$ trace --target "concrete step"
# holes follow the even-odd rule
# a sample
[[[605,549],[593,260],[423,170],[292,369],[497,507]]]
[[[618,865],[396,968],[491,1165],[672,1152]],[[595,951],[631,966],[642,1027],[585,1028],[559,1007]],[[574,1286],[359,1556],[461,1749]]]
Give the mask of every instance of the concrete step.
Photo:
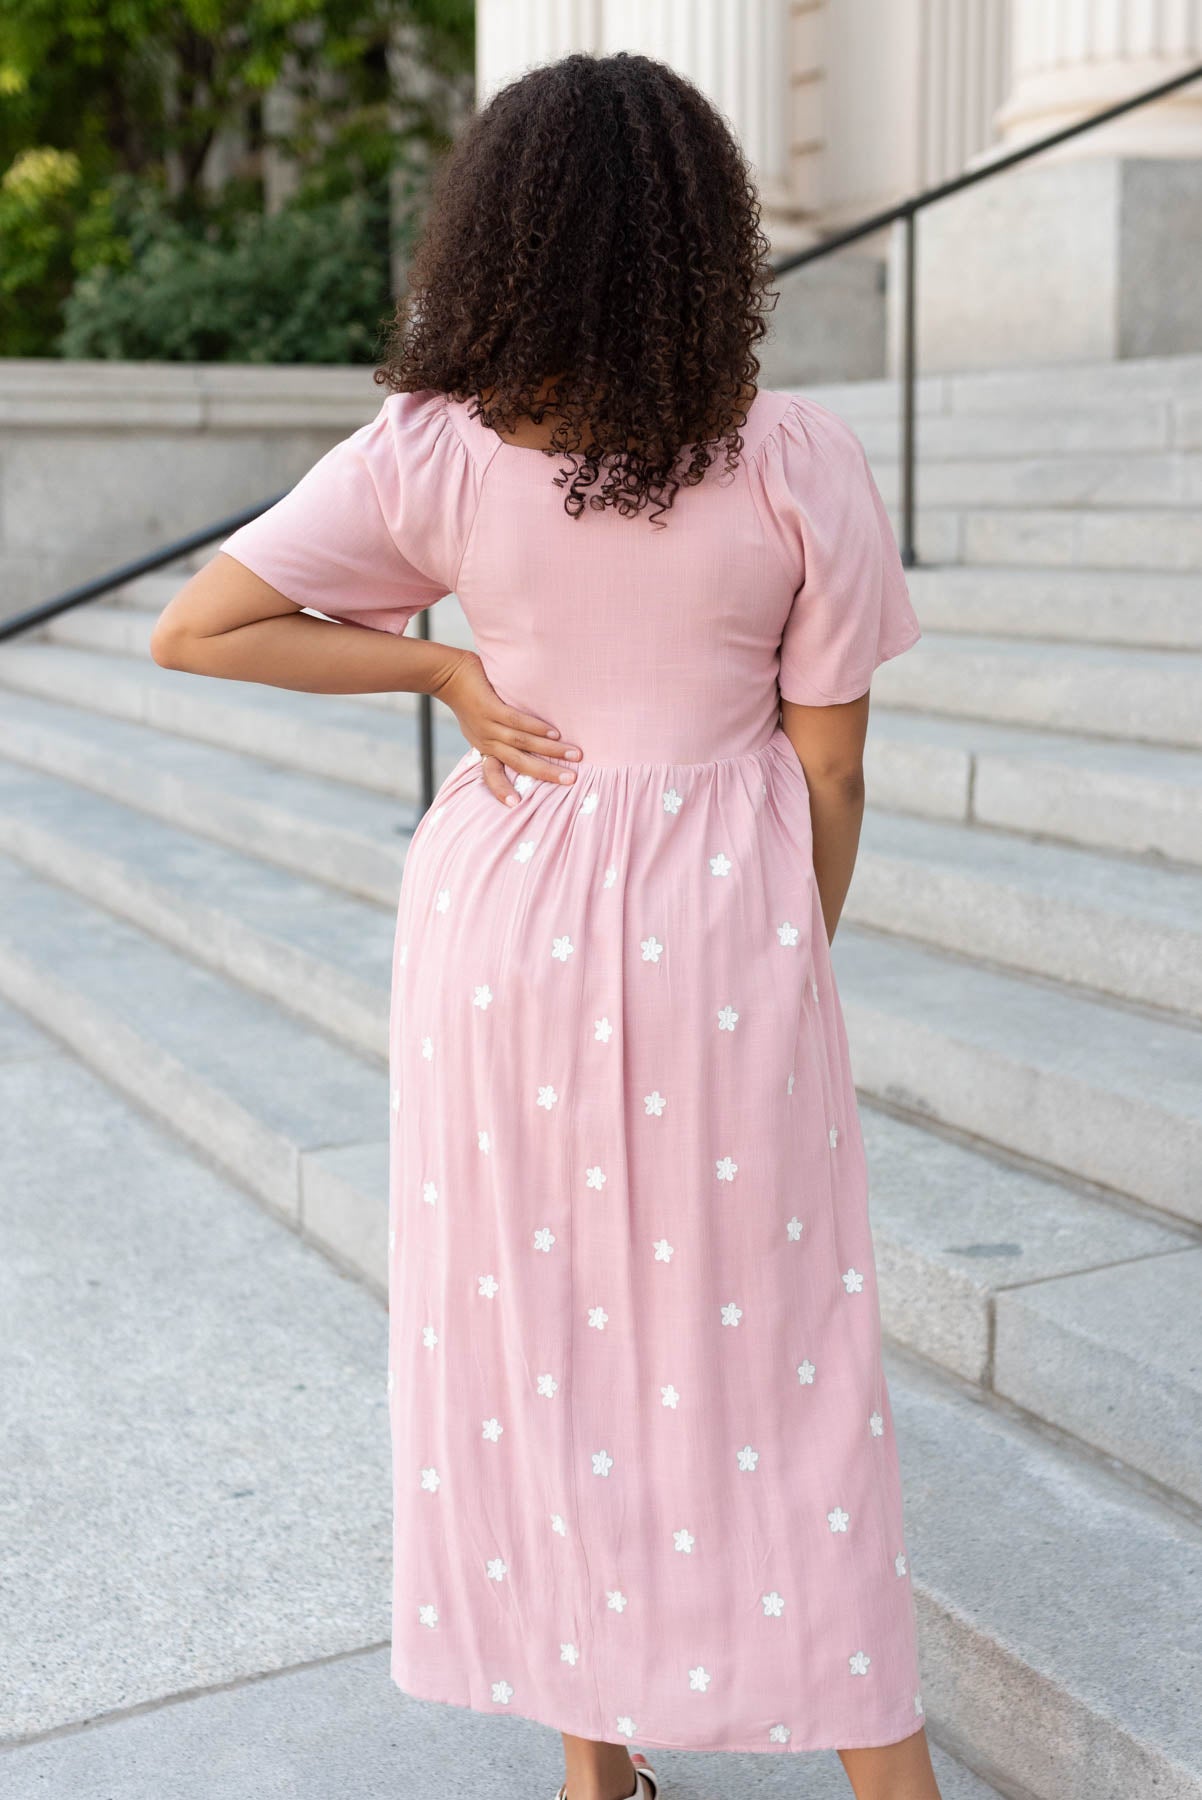
[[[1197,570],[1202,567],[1202,515],[1197,511],[1115,506],[1099,509],[1035,506],[950,509],[927,504],[919,488],[919,545],[930,542],[932,558],[978,565],[1051,566],[1121,570]],[[946,545],[953,534],[958,550],[950,554]]]
[[[924,632],[974,635],[1169,650],[1202,651],[1202,593],[1196,572],[1119,572],[1093,570],[918,566],[908,571],[908,586]]]
[[[1083,1455],[1078,1456],[904,1358],[886,1353],[886,1373],[902,1468],[908,1557],[919,1621],[923,1706],[934,1733],[952,1749],[970,1747],[974,1769],[1007,1793],[1045,1800],[1133,1800],[1153,1795],[1195,1800],[1202,1796],[1202,1712],[1193,1701],[1202,1678],[1202,1528]]]
[[[408,839],[417,819],[416,806],[322,776],[285,769],[246,754],[24,694],[7,693],[0,714],[0,754],[23,767],[61,777],[81,789],[142,810],[149,816],[363,898],[388,906],[395,904]]]
[[[1008,832],[870,811],[866,813],[857,864],[843,915],[850,922],[1137,1003],[1181,1013],[1202,1023],[1202,873],[1036,841]]]
[[[0,761],[0,849],[39,875],[68,888],[233,981],[299,1015],[365,1055],[386,1058],[394,907],[376,906],[209,841],[142,812],[87,793],[62,780]]]
[[[63,1042],[97,1073],[241,1183],[275,1215],[334,1256],[362,1268],[379,1268],[386,1228],[388,1129],[387,1073],[374,1061],[358,1056],[282,1008],[199,965],[5,856],[0,856],[0,994]]]
[[[392,706],[362,704],[364,698],[299,693],[255,683],[216,680],[162,668],[148,659],[67,647],[59,643],[31,642],[0,647],[0,686],[127,720],[151,724],[161,730],[240,751],[277,765],[340,780],[411,802],[419,787],[414,716],[400,716]],[[468,748],[453,715],[444,706],[434,706],[439,780]]]
[[[883,1329],[895,1343],[1129,1466],[1170,1493],[1202,1505],[1202,1472],[1195,1449],[1202,1424],[1202,1237],[1195,1228],[1171,1225],[1139,1208],[1105,1198],[889,1114],[864,1099],[860,1111],[869,1171],[869,1194]]]
[[[930,631],[905,655],[884,663],[873,679],[874,696],[881,706],[1080,734],[1196,749],[1202,746],[1202,654],[1078,644],[1025,643],[1002,637],[980,637]]]
[[[1196,752],[1073,736],[989,723],[874,709],[864,758],[869,803],[883,809],[1003,828],[1101,850],[1160,857],[1191,864],[1202,863],[1202,758]],[[921,643],[907,654],[917,656]]]
[[[1107,508],[1142,509],[1168,520],[1176,510],[1197,508],[1202,499],[1202,453],[1191,451],[1064,450],[1057,454],[1014,455],[995,447],[988,453],[980,440],[975,455],[942,457],[930,447],[931,432],[925,428],[919,447],[916,492],[920,505],[927,508],[1033,510],[1041,515],[1056,508],[1079,509],[1086,513]],[[900,492],[900,466],[895,449],[893,453],[872,463],[880,491],[888,504],[896,505]]]
[[[1174,405],[1202,401],[1202,354],[1192,353],[992,370],[969,370],[920,375],[915,388],[919,414],[953,414],[976,418],[1020,414],[1047,416],[1067,411],[1092,413],[1151,401]],[[896,417],[899,404],[899,384],[895,375],[872,380],[817,384],[803,389],[838,410],[863,418]]]
[[[1195,1223],[1202,1222],[1202,1032],[1189,1025],[1082,995],[1057,985],[979,967],[960,958],[849,926],[835,937],[834,963],[848,1028],[856,1084],[866,1095]]]
[[[934,461],[1071,456],[1096,453],[1101,444],[1111,453],[1135,457],[1172,451],[1179,438],[1179,419],[1170,399],[1138,396],[1126,401],[1102,397],[1092,402],[1040,410],[1011,410],[972,414],[919,410],[915,444],[921,466]],[[875,471],[884,471],[900,457],[900,435],[895,393],[873,401],[878,411],[866,414],[858,401],[840,409],[854,424]],[[822,399],[826,389],[805,389]]]

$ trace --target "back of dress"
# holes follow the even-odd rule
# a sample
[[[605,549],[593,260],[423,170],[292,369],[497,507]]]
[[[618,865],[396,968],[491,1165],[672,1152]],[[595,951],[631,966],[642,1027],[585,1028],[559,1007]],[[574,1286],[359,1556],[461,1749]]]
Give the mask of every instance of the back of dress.
[[[222,546],[297,603],[398,633],[417,609],[454,590],[469,617],[486,673],[505,702],[541,715],[584,752],[571,785],[519,777],[520,805],[500,805],[468,752],[448,774],[409,844],[397,910],[390,1033],[389,1380],[394,1482],[393,1677],[409,1695],[518,1714],[584,1738],[689,1748],[778,1751],[894,1743],[921,1722],[916,1638],[856,1100],[812,857],[809,793],[802,765],[778,719],[778,696],[820,706],[864,694],[874,668],[919,636],[893,537],[856,437],[832,412],[800,396],[760,391],[737,469],[678,492],[662,531],[608,511],[566,515],[553,457],[504,443],[459,405],[431,392],[391,396],[374,421],[330,452],[283,502]]]

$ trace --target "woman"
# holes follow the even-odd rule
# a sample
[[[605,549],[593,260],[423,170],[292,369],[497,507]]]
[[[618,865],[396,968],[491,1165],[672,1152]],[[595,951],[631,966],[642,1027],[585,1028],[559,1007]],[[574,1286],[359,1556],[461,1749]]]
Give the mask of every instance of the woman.
[[[400,889],[391,1006],[390,1385],[395,1509],[392,1676],[410,1695],[540,1720],[564,1733],[567,1800],[656,1795],[645,1746],[775,1752],[837,1748],[859,1800],[938,1800],[923,1728],[897,1454],[884,1375],[863,1147],[829,950],[858,850],[870,674],[920,636],[889,524],[857,437],[832,411],[804,397],[754,388],[770,279],[757,199],[739,148],[707,98],[663,64],[575,54],[514,81],[481,112],[445,164],[382,370],[390,391],[375,419],[326,454],[282,502],[234,534],[161,616],[152,654],[169,667],[317,692],[426,691],[451,708],[469,745],[414,833]],[[416,612],[454,591],[474,628],[474,653],[401,635]]]

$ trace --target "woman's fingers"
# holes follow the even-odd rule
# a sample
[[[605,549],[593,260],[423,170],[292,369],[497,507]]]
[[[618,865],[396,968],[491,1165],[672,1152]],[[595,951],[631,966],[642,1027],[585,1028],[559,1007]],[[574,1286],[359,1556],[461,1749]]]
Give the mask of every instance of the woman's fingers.
[[[574,783],[576,772],[562,767],[538,754],[504,746],[501,750],[483,751],[482,776],[488,789],[499,799],[507,803],[519,801],[520,795],[515,789],[507,771],[530,776],[537,780],[566,784]]]

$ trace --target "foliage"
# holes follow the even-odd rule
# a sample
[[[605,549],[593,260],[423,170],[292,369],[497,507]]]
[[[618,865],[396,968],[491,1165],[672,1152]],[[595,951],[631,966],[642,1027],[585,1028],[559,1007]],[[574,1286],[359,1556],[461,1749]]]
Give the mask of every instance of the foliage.
[[[54,325],[72,282],[72,227],[82,173],[76,154],[42,147],[21,152],[0,178],[0,341],[10,354],[36,354]]]
[[[474,36],[473,0],[1,0],[0,22],[0,354],[49,354],[65,319],[63,343],[160,342],[145,355],[234,354],[230,344],[245,344],[251,303],[246,283],[259,279],[265,335],[259,357],[300,354],[298,336],[278,316],[291,281],[299,315],[321,328],[309,358],[366,353],[380,307],[375,295],[389,268],[385,197],[414,189],[413,170],[446,146],[470,91]],[[271,147],[299,172],[299,188],[279,222],[265,220],[264,153]],[[171,294],[183,315],[170,327],[163,309]],[[82,284],[79,299],[63,311],[74,278]],[[84,319],[85,303],[100,309],[94,327]],[[232,296],[224,317],[218,305],[223,284]],[[332,272],[339,255],[345,259],[340,290]],[[210,352],[181,348],[188,344],[226,346]],[[140,212],[130,182],[144,187]],[[281,82],[289,103],[274,103]],[[359,306],[357,335],[349,313]]]
[[[388,280],[387,207],[379,197],[348,195],[314,204],[292,206],[268,218],[246,213],[203,235],[176,220],[162,197],[143,190],[131,201],[109,202],[108,217],[122,228],[106,238],[101,220],[85,241],[89,265],[67,300],[60,349],[65,356],[197,361],[342,363],[372,361],[378,352],[378,332],[391,309]]]

